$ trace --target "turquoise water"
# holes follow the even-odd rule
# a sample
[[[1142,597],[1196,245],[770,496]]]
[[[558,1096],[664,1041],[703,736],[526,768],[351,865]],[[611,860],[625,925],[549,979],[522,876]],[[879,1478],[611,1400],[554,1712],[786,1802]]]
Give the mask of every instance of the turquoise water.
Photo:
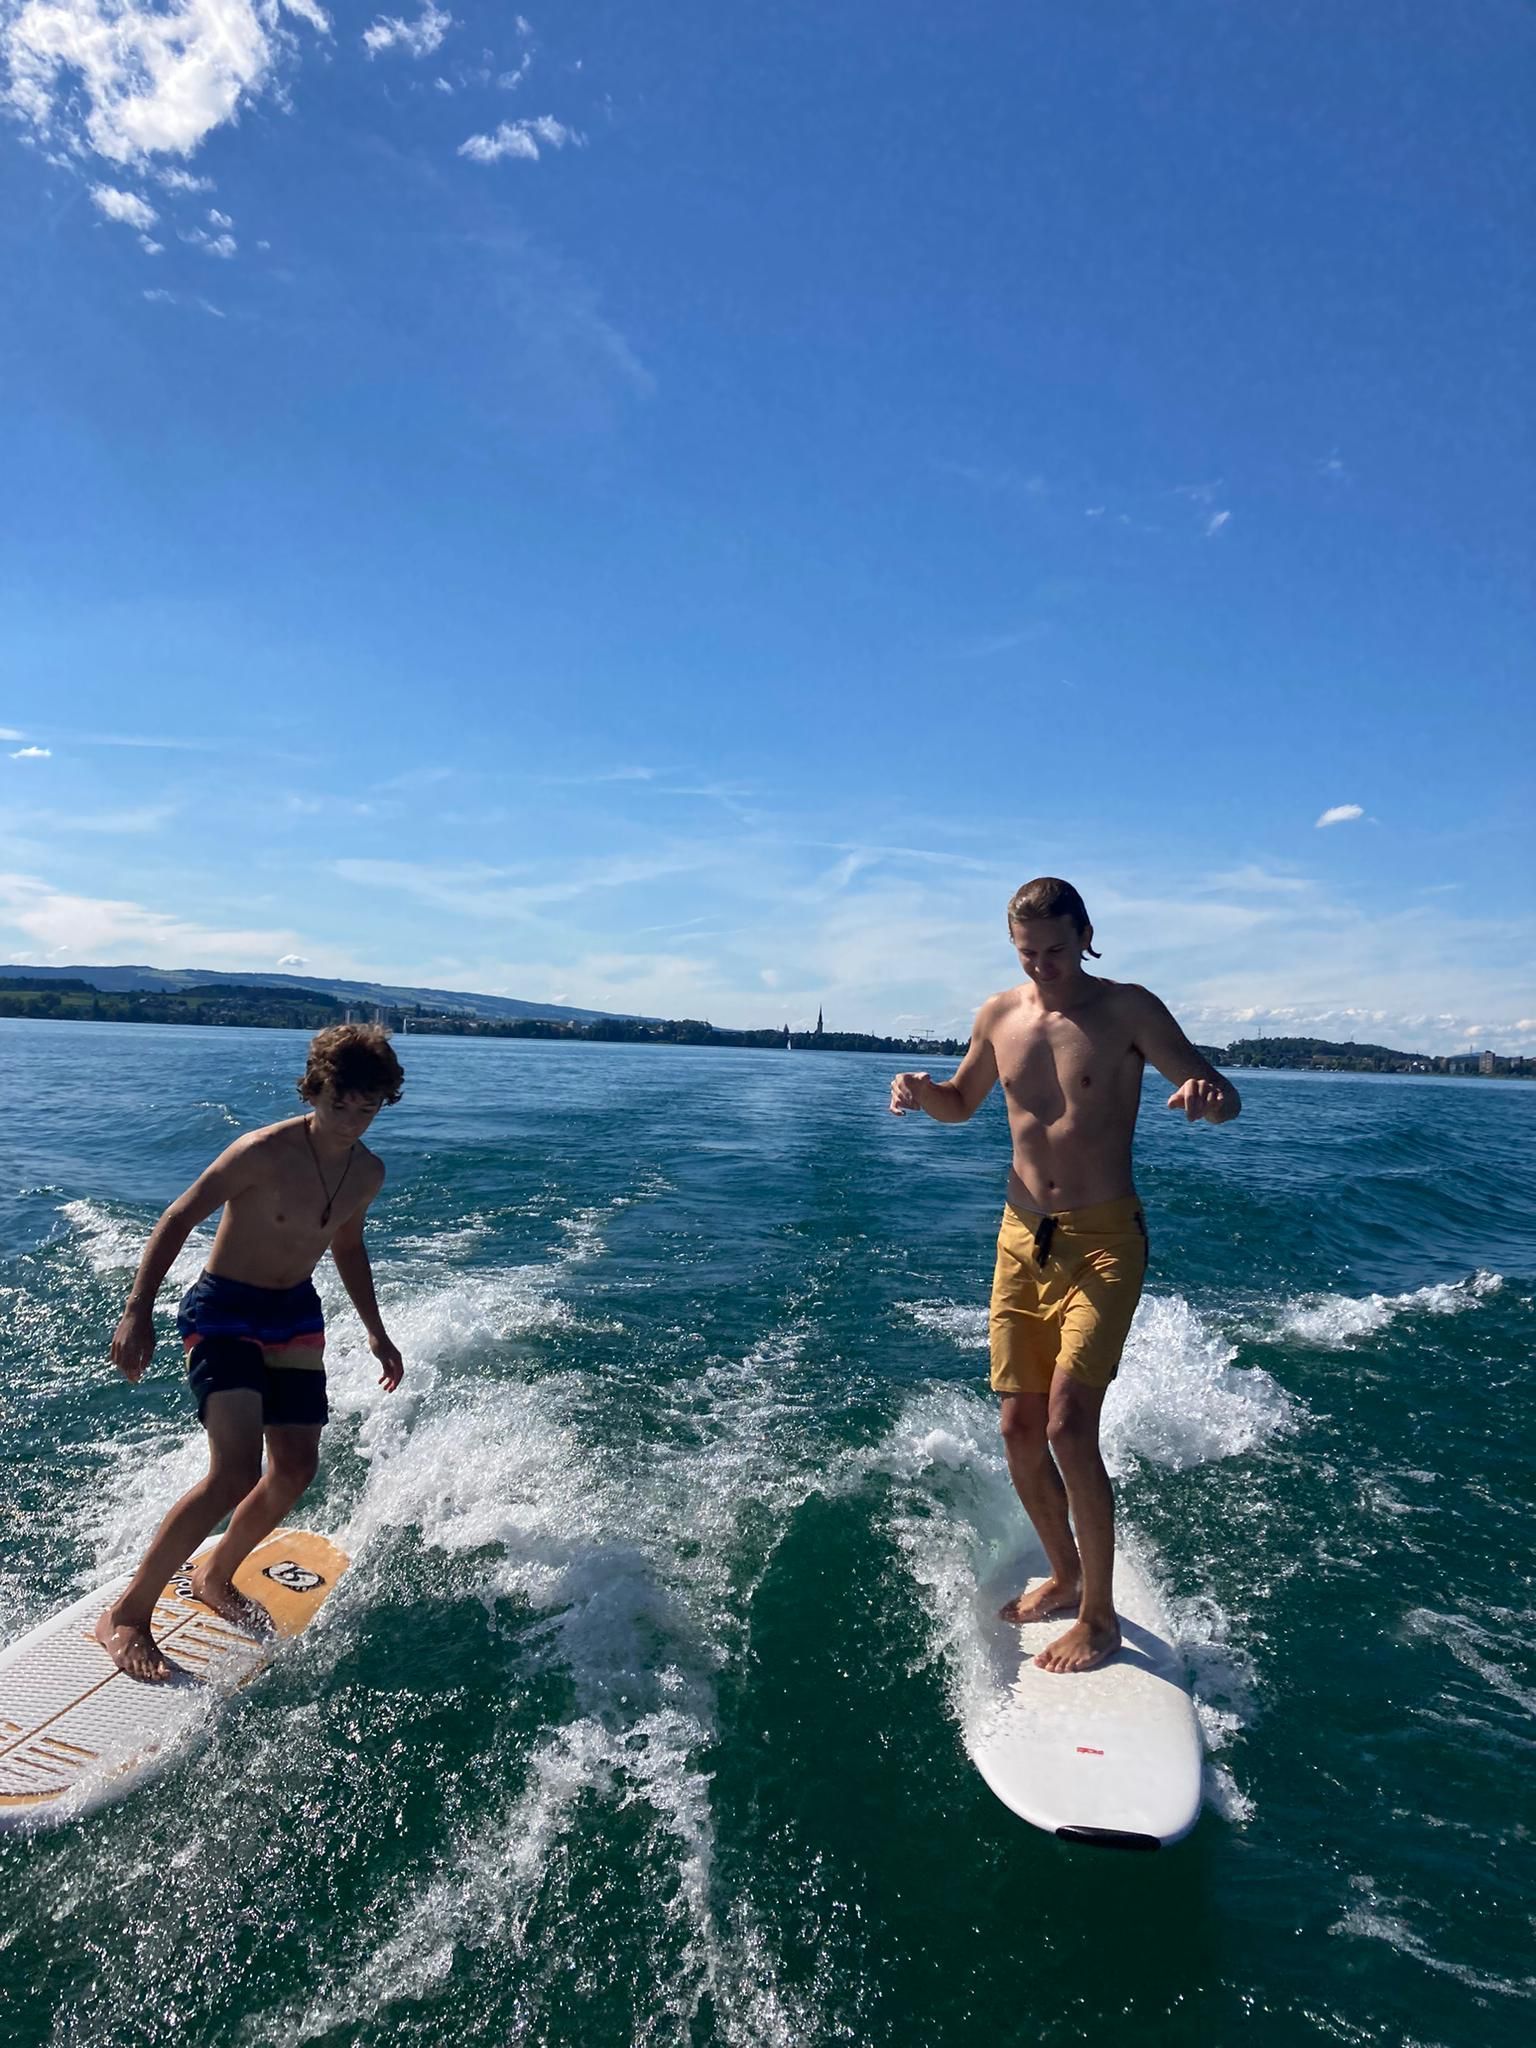
[[[1127,1533],[1174,1615],[1209,1741],[1207,1809],[1190,1841],[1153,1859],[1070,1849],[1012,1819],[967,1763],[962,1731],[975,1706],[974,1582],[1015,1526],[984,1377],[984,1303],[1007,1148],[999,1104],[959,1131],[885,1114],[885,1059],[407,1039],[408,1094],[376,1130],[391,1175],[370,1233],[383,1304],[410,1370],[389,1398],[331,1277],[333,1429],[303,1520],[338,1536],[356,1560],[321,1621],[152,1785],[83,1825],[0,1844],[0,2040],[42,2044],[691,2044],[1070,2042],[1453,2044],[1526,2041],[1536,2018],[1532,1851],[1536,1733],[1529,1362],[1536,1333],[1536,1235],[1530,1203],[1536,1087],[1248,1074],[1239,1125],[1189,1130],[1149,1087],[1138,1156],[1154,1254],[1150,1288],[1105,1417]],[[128,1274],[157,1210],[237,1131],[290,1112],[303,1039],[284,1033],[0,1023],[0,1632],[8,1638],[130,1560],[201,1455],[171,1342],[136,1390],[104,1363]]]

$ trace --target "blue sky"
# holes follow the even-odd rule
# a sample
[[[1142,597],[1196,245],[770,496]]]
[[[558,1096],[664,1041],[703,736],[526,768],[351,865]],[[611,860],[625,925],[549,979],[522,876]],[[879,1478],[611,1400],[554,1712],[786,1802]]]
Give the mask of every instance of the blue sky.
[[[374,8],[285,0],[0,0],[0,957],[342,972],[741,1023],[954,1030],[1013,972],[1002,905],[1028,875],[1062,872],[1085,890],[1109,974],[1149,981],[1203,1038],[1262,1025],[1428,1046],[1536,1049],[1531,412],[1536,21],[1522,4],[986,4],[802,0]]]

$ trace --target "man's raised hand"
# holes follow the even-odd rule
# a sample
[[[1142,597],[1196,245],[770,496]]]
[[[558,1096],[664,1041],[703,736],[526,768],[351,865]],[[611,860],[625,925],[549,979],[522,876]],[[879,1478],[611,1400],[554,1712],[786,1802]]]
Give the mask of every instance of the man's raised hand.
[[[910,1110],[921,1109],[923,1091],[929,1083],[931,1077],[925,1072],[910,1072],[896,1075],[891,1082],[890,1109],[892,1114],[901,1115]]]
[[[1206,1120],[1215,1123],[1223,1121],[1221,1113],[1227,1101],[1226,1094],[1218,1084],[1196,1077],[1187,1081],[1169,1097],[1167,1105],[1168,1109],[1183,1109],[1188,1121]]]

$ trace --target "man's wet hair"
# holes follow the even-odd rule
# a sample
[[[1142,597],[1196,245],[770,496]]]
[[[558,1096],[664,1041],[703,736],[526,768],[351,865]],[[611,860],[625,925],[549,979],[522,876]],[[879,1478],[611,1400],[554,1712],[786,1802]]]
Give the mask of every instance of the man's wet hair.
[[[1055,877],[1039,877],[1021,885],[1008,904],[1008,924],[1011,935],[1015,927],[1031,920],[1070,917],[1080,937],[1091,933],[1091,922],[1081,895],[1070,883]],[[1101,957],[1090,943],[1083,948],[1090,957]]]
[[[397,1103],[403,1090],[404,1074],[387,1032],[381,1025],[349,1023],[327,1027],[316,1034],[309,1045],[305,1071],[297,1083],[298,1092],[305,1101],[317,1101],[329,1081],[337,1094],[355,1093],[370,1097],[379,1096],[387,1104]]]

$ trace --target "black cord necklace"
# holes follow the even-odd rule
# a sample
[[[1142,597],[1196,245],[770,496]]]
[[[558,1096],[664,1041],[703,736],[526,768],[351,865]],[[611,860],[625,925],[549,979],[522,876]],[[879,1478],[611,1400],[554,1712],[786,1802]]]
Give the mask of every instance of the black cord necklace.
[[[311,1118],[306,1116],[304,1123],[306,1140],[325,1198],[325,1205],[320,1218],[321,1226],[329,1224],[334,1202],[348,1175],[356,1148],[355,1142],[349,1151],[345,1165],[334,1190],[327,1187],[323,1170],[314,1146],[311,1128]]]

